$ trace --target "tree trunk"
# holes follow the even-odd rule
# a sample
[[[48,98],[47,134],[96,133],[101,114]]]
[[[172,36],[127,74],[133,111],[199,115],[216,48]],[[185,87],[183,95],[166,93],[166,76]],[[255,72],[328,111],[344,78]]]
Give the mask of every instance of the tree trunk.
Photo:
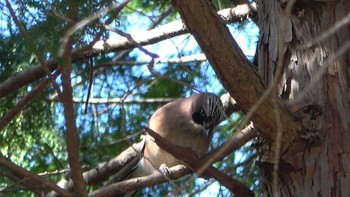
[[[348,23],[338,29],[325,39],[317,43],[312,43],[322,33],[335,28],[335,24],[347,16],[350,12],[350,0],[328,1],[296,1],[286,23],[281,21],[287,1],[281,0],[258,0],[258,5],[260,36],[260,41],[258,45],[258,66],[259,72],[267,84],[273,80],[276,64],[280,58],[278,54],[279,50],[284,51],[283,62],[284,70],[278,92],[280,97],[288,103],[295,114],[295,118],[301,120],[303,129],[299,134],[299,139],[289,147],[287,152],[282,152],[278,174],[278,186],[276,195],[281,196],[350,196],[350,155],[349,151],[350,137],[350,110],[349,106],[350,98],[350,67],[348,46],[345,51],[339,57],[332,59],[346,45],[349,45],[350,39],[349,31],[350,27]],[[262,183],[265,197],[273,192],[273,186],[272,182],[274,149],[269,142],[259,144],[262,155],[259,163],[264,172]],[[284,40],[284,45],[279,45],[279,39]],[[286,31],[281,35],[281,31],[284,26]]]

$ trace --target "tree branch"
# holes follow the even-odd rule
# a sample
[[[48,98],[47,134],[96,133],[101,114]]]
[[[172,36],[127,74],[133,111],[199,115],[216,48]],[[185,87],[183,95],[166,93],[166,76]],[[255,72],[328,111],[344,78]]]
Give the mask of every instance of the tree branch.
[[[207,61],[207,60],[204,54],[195,54],[193,55],[183,56],[178,58],[160,59],[155,62],[155,64],[161,63],[166,64],[185,64],[191,62]],[[100,69],[104,67],[110,67],[118,65],[127,65],[131,66],[140,65],[145,65],[149,64],[149,61],[133,61],[115,60],[117,61],[113,61],[101,63],[97,65],[96,65],[94,69]]]
[[[158,184],[168,181],[168,180],[163,174],[159,172],[156,172],[148,176],[130,179],[112,184],[104,187],[89,194],[89,197],[97,197],[101,196],[108,197],[117,196],[125,193],[131,191],[142,189],[147,187],[151,187]],[[182,165],[178,165],[173,167],[169,169],[169,172],[174,179],[180,178],[190,173],[191,172],[186,166]]]
[[[61,50],[62,52],[62,57],[64,64],[60,67],[62,72],[61,78],[62,82],[62,101],[64,109],[65,123],[67,131],[66,135],[66,139],[68,156],[68,160],[71,171],[74,187],[74,191],[75,195],[84,197],[88,195],[85,189],[85,183],[83,179],[82,170],[79,159],[79,145],[80,137],[77,130],[76,125],[72,98],[73,94],[73,90],[71,84],[71,72],[72,48],[73,41],[72,34],[68,30],[63,38]],[[69,4],[69,17],[72,21],[76,21],[79,9],[79,1],[70,1]],[[75,23],[71,23],[68,27],[70,28]]]
[[[0,121],[0,131],[9,123],[15,118],[17,114],[19,114],[28,103],[40,93],[49,85],[50,81],[50,80],[48,77],[41,82],[32,90],[22,99],[18,102],[16,106],[11,109],[11,111],[6,114]],[[52,75],[52,79],[54,79],[59,76],[59,72],[57,72]]]
[[[140,159],[141,153],[145,142],[143,140],[139,143],[135,144],[124,151],[116,157],[112,159],[106,163],[102,163],[93,169],[83,173],[84,181],[89,185],[97,184],[102,182],[106,180],[113,175],[122,179],[137,163]],[[134,181],[128,180],[127,182],[123,181],[118,183],[113,184],[91,194],[89,195],[99,195],[102,193],[108,193],[117,194],[125,192],[143,188],[147,186],[152,186],[158,184],[167,180],[162,176],[156,176],[152,178],[145,178],[140,180]],[[225,150],[233,151],[238,148],[249,140],[255,136],[251,134],[256,132],[252,129],[243,133],[237,132],[232,139],[234,143],[231,148],[226,148]],[[221,102],[222,100],[224,110],[227,116],[229,116],[234,112],[239,111],[239,109],[234,101],[228,94],[221,95]],[[62,187],[67,190],[71,190],[73,186],[71,179],[62,179],[59,184]],[[186,168],[177,173],[174,178],[179,178],[191,172]],[[49,196],[56,196],[55,192],[51,192]],[[212,157],[212,155],[208,153],[208,157],[203,158],[206,159]],[[219,159],[223,158],[226,156],[220,155]],[[225,152],[226,154],[230,154],[232,152]]]
[[[243,21],[248,18],[252,18],[255,23],[256,23],[256,20],[254,16],[257,16],[257,6],[255,2],[248,4],[241,4],[236,6],[232,8],[228,8],[218,11],[218,14],[223,17],[226,21],[226,23],[233,23]],[[247,0],[243,0],[245,1]]]
[[[260,96],[266,91],[266,86],[247,58],[246,58],[233,38],[225,24],[213,8],[210,1],[196,0],[191,1],[181,0],[171,0],[174,7],[178,10],[190,32],[191,32],[206,55],[209,61],[221,82],[225,88],[236,101],[242,110],[254,123],[254,124],[268,141],[272,143],[275,140],[277,124],[275,116],[270,110],[273,103],[271,99],[266,99],[268,95],[264,98],[260,100]],[[301,128],[291,119],[290,112],[284,106],[279,105],[281,114],[285,114],[281,119],[285,131],[283,136],[282,143],[286,144],[285,149],[290,144],[297,135],[297,131]],[[248,114],[246,113],[255,106],[254,111]],[[193,10],[197,10],[194,15]],[[258,105],[255,104],[259,101]]]
[[[41,55],[34,42],[32,38],[28,33],[24,26],[19,20],[16,15],[11,5],[8,0],[6,0],[6,5],[10,13],[13,20],[20,31],[21,34],[26,44],[31,51],[33,51],[41,65],[42,68],[46,74],[53,86],[55,88],[59,95],[60,95],[60,91],[57,84],[51,75],[51,73],[47,67],[44,57]]]
[[[90,170],[83,173],[84,181],[85,179],[86,184],[91,185],[97,184],[107,180],[107,179],[113,175],[120,176],[118,177],[124,178],[133,167],[138,163],[141,158],[143,146],[144,146],[145,140],[142,140],[140,143],[134,144],[130,147],[114,158],[106,162],[100,164],[94,168]],[[65,178],[60,181],[58,185],[59,185],[66,190],[73,190],[73,184],[71,178]],[[57,196],[60,194],[54,193],[56,192],[52,192],[46,196],[51,197]]]
[[[95,48],[87,47],[74,49],[72,53],[72,64],[77,62],[104,54],[119,51],[132,49],[137,47],[136,45],[124,38],[118,40],[114,41],[110,40],[106,41],[99,41],[95,44]],[[180,35],[187,33],[186,27],[183,24],[181,20],[178,20],[145,32],[143,32],[137,35],[131,35],[139,45],[143,46],[153,44],[158,42],[164,40]],[[9,78],[5,81],[0,84],[0,98],[4,97],[20,88],[45,76],[47,74],[40,65],[33,65],[30,69],[16,73]],[[51,58],[45,62],[48,69],[51,72],[57,69],[58,64],[55,59]],[[236,19],[237,22],[242,20],[242,15],[237,16],[233,15],[236,13],[231,12],[232,16],[229,18]],[[246,15],[257,11],[251,10]],[[230,13],[230,12],[227,8],[227,12]],[[231,20],[233,23],[236,20]],[[222,14],[226,17],[228,15]]]
[[[0,156],[0,166],[3,166],[12,172],[12,173],[15,177],[12,177],[13,180],[16,176],[16,179],[18,179],[13,181],[15,181],[31,190],[40,196],[45,193],[51,190],[52,190],[63,196],[72,196],[72,194],[65,190],[59,187],[55,184],[41,177],[36,174],[32,173],[21,167],[9,161],[5,158],[2,156]]]
[[[153,174],[148,176],[135,178],[111,184],[93,192],[88,195],[90,196],[114,196],[128,192],[137,190],[152,186],[168,181],[168,179],[161,172],[157,172]],[[237,150],[244,144],[250,140],[254,137],[256,133],[253,127],[249,127],[237,133],[229,140],[236,143],[234,144],[230,144],[231,150],[232,152],[225,152],[226,155],[220,155],[220,157],[216,157],[216,160],[213,162],[220,160],[230,154],[234,151]],[[101,179],[97,176],[110,176],[112,175],[127,163],[121,162],[119,161],[127,155],[129,161],[138,156],[136,152],[131,147],[125,151],[121,154],[107,163],[117,162],[122,165],[109,166],[108,171],[102,170],[105,175],[100,175],[95,173],[97,180],[102,181],[107,179],[105,178]],[[192,172],[186,167],[182,165],[178,165],[169,169],[170,174],[172,179],[178,179]],[[206,163],[208,158],[210,158],[217,154],[217,150],[222,149],[222,147],[209,153],[204,157],[200,161],[201,164]],[[93,175],[94,169],[90,170]],[[225,150],[229,150],[226,147]],[[95,170],[98,171],[97,169],[100,165]],[[85,179],[85,172],[84,177]]]
[[[223,145],[207,154],[208,155],[203,156],[203,160],[210,160],[210,164],[219,161],[223,159],[228,155],[237,150],[246,143],[250,140],[256,137],[257,132],[252,123],[246,127],[242,130],[236,132],[234,136],[230,139]]]
[[[141,98],[143,99],[132,98],[90,98],[88,103],[91,104],[165,104],[172,101],[176,100],[176,98]],[[80,98],[73,97],[73,102],[78,103],[85,103],[85,100]],[[49,98],[49,100],[54,101],[58,101],[58,99],[56,96],[54,97]]]
[[[159,147],[173,155],[174,157],[179,159],[185,163],[188,167],[200,176],[204,176],[206,178],[213,178],[218,181],[238,197],[249,196],[254,196],[253,192],[249,190],[249,188],[242,183],[221,172],[217,169],[210,165],[205,169],[198,174],[197,172],[202,169],[203,161],[197,158],[194,152],[187,148],[184,148],[172,143],[169,141],[163,138],[158,134],[152,130],[146,127],[146,132],[152,136]]]

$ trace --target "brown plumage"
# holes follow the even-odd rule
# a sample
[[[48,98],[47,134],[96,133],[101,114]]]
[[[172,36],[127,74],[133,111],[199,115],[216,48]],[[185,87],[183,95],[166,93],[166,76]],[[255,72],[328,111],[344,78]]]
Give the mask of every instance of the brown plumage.
[[[169,141],[180,146],[190,148],[200,157],[207,152],[213,136],[213,130],[222,119],[223,117],[222,104],[219,97],[214,94],[208,93],[200,93],[187,98],[177,100],[167,104],[158,109],[152,116],[149,121],[149,128],[153,130]],[[144,150],[144,155],[133,175],[135,177],[149,175],[156,171],[165,164],[168,168],[179,164],[179,161],[167,152],[159,148],[155,142],[153,142],[150,136],[146,136],[146,142]]]

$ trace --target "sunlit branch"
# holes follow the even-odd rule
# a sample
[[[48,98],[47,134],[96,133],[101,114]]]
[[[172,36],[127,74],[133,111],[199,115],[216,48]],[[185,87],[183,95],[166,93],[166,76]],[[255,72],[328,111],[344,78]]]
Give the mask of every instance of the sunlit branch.
[[[119,176],[124,177],[124,172],[126,167],[126,171],[131,170],[137,163],[140,159],[140,156],[145,142],[143,139],[142,141],[133,145],[114,158],[113,158],[107,162],[100,163],[99,165],[94,168],[83,173],[84,181],[85,179],[86,184],[91,185],[100,183],[107,180],[110,176],[115,175],[122,174]],[[62,186],[64,189],[69,190],[73,189],[73,184],[71,179],[68,177],[62,179],[58,184]],[[57,193],[51,192],[49,196],[57,196]]]
[[[172,58],[160,59],[156,59],[155,65],[159,63],[168,64],[185,64],[193,62],[203,61],[207,61],[207,60],[204,54],[194,54],[196,55],[191,55],[185,56],[178,58]],[[98,69],[104,67],[109,67],[121,65],[132,66],[142,65],[146,65],[150,62],[148,61],[133,61],[119,60],[115,60],[117,61],[113,61],[102,63],[101,63],[95,66],[94,69]]]
[[[63,38],[62,45],[61,49],[65,48],[65,45],[69,44],[68,39],[65,39],[71,37],[74,33],[88,24],[99,17],[100,17],[104,14],[105,14],[114,10],[116,10],[116,12],[120,12],[129,2],[131,0],[126,0],[120,4],[110,4],[107,8],[100,10],[93,14],[76,23],[66,31],[65,37]]]
[[[163,174],[159,172],[156,172],[148,176],[131,179],[112,184],[104,187],[93,192],[89,194],[89,197],[108,196],[114,196],[122,194],[126,192],[146,188],[144,187],[149,187],[168,181],[168,180]],[[179,165],[169,169],[169,172],[173,178],[180,178],[190,173],[191,172],[188,168],[183,165]]]
[[[74,42],[73,33],[69,31],[71,31],[73,27],[74,23],[70,23],[63,39],[60,51],[60,54],[63,61],[61,65],[60,64],[62,87],[62,94],[60,98],[62,102],[64,111],[65,124],[66,130],[66,140],[69,166],[71,170],[71,173],[74,186],[74,191],[75,195],[83,197],[87,196],[85,184],[83,177],[83,171],[80,163],[79,156],[79,149],[80,137],[76,125],[76,118],[74,112],[72,97],[73,97],[73,90],[71,82],[72,60],[72,46]],[[69,11],[68,16],[72,21],[76,21],[78,17],[79,2],[71,1],[69,3]]]
[[[155,132],[148,128],[145,128],[146,132],[151,136],[152,136],[155,142],[159,147],[173,155],[175,158],[179,158],[183,162],[200,177],[209,178],[213,178],[220,182],[224,186],[237,196],[254,196],[254,194],[249,189],[249,188],[239,181],[235,179],[220,171],[211,165],[206,166],[204,170],[202,165],[208,162],[204,161],[206,160],[198,159],[192,151],[187,148],[181,147],[168,141]]]
[[[160,183],[164,182],[169,180],[165,176],[159,172],[153,174],[145,177],[141,177],[123,181],[106,186],[89,194],[89,196],[98,196],[103,195],[108,196],[112,196],[130,191],[141,189],[147,187],[153,186]],[[119,164],[114,166],[110,165],[110,167],[106,169],[102,169],[97,170],[98,167],[106,166],[106,163],[97,167],[96,170],[98,172],[103,172],[104,175],[101,175],[93,173],[95,169],[91,169],[91,175],[94,174],[97,176],[94,179],[101,181],[107,178],[104,176],[111,176],[113,169],[114,173],[116,169],[120,170],[120,163],[121,161],[125,161],[124,157],[128,156],[128,159],[131,160],[130,156],[136,157],[137,155],[133,149],[129,148],[117,157],[107,163],[114,163]],[[255,132],[252,127],[248,127],[235,135],[231,140],[237,143],[233,147],[233,151],[238,149],[244,144],[255,136]],[[169,172],[172,178],[176,179],[185,176],[191,172],[188,168],[182,165],[169,168]],[[216,151],[209,153],[207,157],[212,157],[212,155],[216,154]],[[226,152],[227,155],[232,153],[230,152]],[[102,180],[98,177],[103,177]],[[97,183],[94,180],[93,183]],[[222,158],[226,156],[225,154]],[[108,169],[110,171],[105,171]],[[139,150],[139,148],[136,149]]]
[[[24,39],[26,44],[31,51],[33,51],[41,65],[42,68],[55,89],[57,89],[56,90],[59,96],[61,94],[60,90],[57,84],[51,74],[46,64],[46,62],[43,56],[39,51],[34,42],[32,38],[29,34],[24,26],[17,17],[11,5],[8,0],[6,0],[6,4],[10,13],[12,18],[20,31],[21,34]]]
[[[255,2],[248,4],[237,5],[236,7],[223,9],[218,12],[219,15],[223,17],[226,23],[230,23],[239,22],[246,20],[250,18],[250,16],[258,14],[257,13],[257,6]]]
[[[48,190],[50,190],[50,189],[55,191],[61,195],[66,196],[73,196],[68,191],[64,190],[48,180],[28,171],[25,169],[11,162],[2,156],[0,156],[0,166],[2,166],[6,168],[12,172],[18,179],[19,180],[14,180],[21,184],[29,189],[38,193],[39,194],[44,193]],[[43,188],[41,192],[36,190],[39,186],[43,186]]]
[[[6,125],[12,121],[15,117],[17,115],[23,110],[25,106],[27,106],[29,102],[44,90],[49,85],[50,81],[51,80],[47,78],[41,82],[31,91],[22,99],[17,103],[15,107],[12,108],[10,112],[8,112],[5,116],[1,118],[0,123],[0,131],[5,128]],[[54,79],[59,76],[59,72],[57,72],[52,75],[53,79]]]
[[[116,157],[107,162],[101,163],[96,167],[88,171],[83,174],[85,180],[87,184],[95,184],[100,183],[108,179],[110,176],[115,175],[115,177],[123,177],[125,176],[120,176],[121,171],[125,171],[125,166],[129,164],[139,160],[140,153],[144,144],[144,140],[142,142],[135,144],[124,151]],[[157,177],[156,180],[152,180],[152,178],[141,179],[146,181],[145,183],[141,183],[138,181],[129,181],[115,184],[102,190],[97,191],[90,195],[93,195],[103,193],[107,191],[114,190],[117,188],[124,188],[120,191],[113,191],[117,193],[126,190],[124,183],[130,184],[132,189],[127,191],[138,188],[142,188],[144,184],[151,186],[166,180],[163,176]],[[255,132],[252,126],[236,133],[231,140],[234,143],[230,150],[233,151],[237,149],[248,141],[255,136]],[[239,110],[234,100],[230,98],[228,94],[225,94],[221,96],[225,113],[229,116],[234,112]],[[60,182],[60,185],[64,185],[67,190],[71,189],[73,186],[71,180],[62,179]],[[183,176],[189,173],[188,169],[184,167],[179,173],[178,178]],[[208,154],[204,159],[212,157],[212,154],[216,154],[216,150],[212,151],[214,152]],[[126,169],[130,169],[134,167],[133,165],[128,165]],[[220,155],[223,157],[218,157],[219,160],[223,158],[227,155]],[[225,152],[228,156],[231,152]],[[117,141],[113,143],[117,143]]]
[[[94,57],[113,52],[132,49],[138,46],[133,44],[125,38],[117,40],[98,41],[94,46],[94,50],[90,47],[84,48],[77,48],[73,50],[72,57],[72,63],[74,63]],[[140,33],[139,36],[135,35],[132,35],[135,40],[139,45],[143,46],[157,43],[164,40],[180,35],[184,34],[188,32],[183,24],[181,20],[175,21],[148,31]],[[0,84],[0,98],[6,96],[12,92],[15,91],[25,85],[35,81],[45,76],[47,74],[40,65],[33,65],[30,69],[16,73]],[[52,58],[46,61],[47,68],[52,72],[56,69],[58,64],[56,60]],[[233,18],[237,19],[237,21],[242,21],[242,16],[237,17],[233,15]]]
[[[89,100],[89,104],[134,104],[164,104],[175,100],[177,98],[143,98],[141,99],[133,98],[91,98]],[[85,100],[80,98],[75,98],[74,96],[73,101],[73,102],[78,103],[85,103]],[[57,97],[56,96],[54,97],[49,98],[49,100],[58,101],[59,101]]]

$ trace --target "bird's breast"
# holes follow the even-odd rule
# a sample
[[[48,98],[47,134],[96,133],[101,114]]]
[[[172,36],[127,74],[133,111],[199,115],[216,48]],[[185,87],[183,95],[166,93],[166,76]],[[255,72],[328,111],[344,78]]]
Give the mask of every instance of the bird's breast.
[[[174,125],[170,128],[164,128],[164,129],[172,132],[163,133],[163,137],[175,144],[179,146],[189,148],[197,154],[197,156],[201,156],[207,152],[211,141],[211,139],[205,134],[203,126],[196,124],[192,121],[182,121],[184,122],[179,122],[178,125]]]

